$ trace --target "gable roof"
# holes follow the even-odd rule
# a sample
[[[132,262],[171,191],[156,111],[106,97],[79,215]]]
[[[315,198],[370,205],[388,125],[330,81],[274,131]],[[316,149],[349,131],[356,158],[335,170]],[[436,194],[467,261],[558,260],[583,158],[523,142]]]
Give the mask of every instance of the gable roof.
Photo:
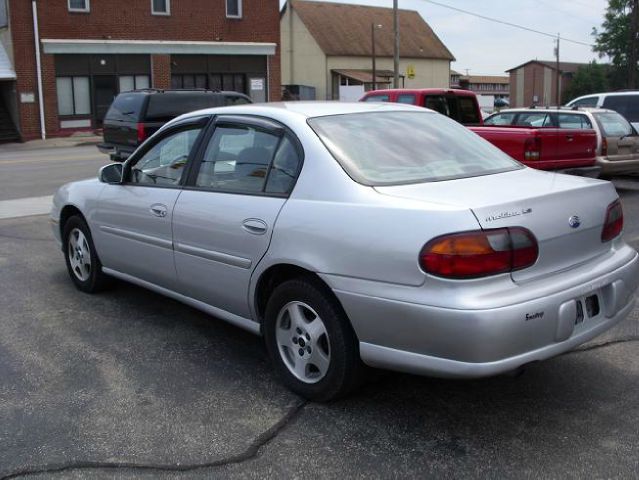
[[[565,62],[559,62],[559,68],[561,72],[568,73],[575,73],[579,67],[586,66],[589,64],[587,63]],[[537,60],[531,60],[505,71],[510,72],[533,63],[536,63],[552,69],[552,70],[556,70],[556,61]]]
[[[375,31],[376,55],[380,57],[392,57],[394,41],[393,28],[393,9],[387,8],[313,1],[289,0],[292,8],[298,15],[325,54],[329,56],[371,56],[371,24],[383,26]],[[416,11],[399,10],[400,38],[400,56],[406,58],[424,58],[454,60],[454,57],[429,26]]]

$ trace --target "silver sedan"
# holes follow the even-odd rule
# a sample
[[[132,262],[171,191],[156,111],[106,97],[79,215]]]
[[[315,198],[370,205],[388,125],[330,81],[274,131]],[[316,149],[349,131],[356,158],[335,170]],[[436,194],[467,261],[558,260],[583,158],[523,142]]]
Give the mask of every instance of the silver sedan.
[[[367,366],[438,376],[467,378],[494,375],[559,354],[597,336],[624,318],[632,309],[639,280],[638,254],[622,241],[623,213],[616,191],[610,182],[527,169],[460,125],[429,110],[396,104],[297,103],[222,107],[194,112],[173,120],[148,140],[124,163],[105,166],[97,179],[66,184],[55,195],[51,218],[72,280],[82,292],[95,292],[116,278],[154,290],[264,337],[267,350],[284,383],[300,395],[324,401],[344,394],[358,384]]]

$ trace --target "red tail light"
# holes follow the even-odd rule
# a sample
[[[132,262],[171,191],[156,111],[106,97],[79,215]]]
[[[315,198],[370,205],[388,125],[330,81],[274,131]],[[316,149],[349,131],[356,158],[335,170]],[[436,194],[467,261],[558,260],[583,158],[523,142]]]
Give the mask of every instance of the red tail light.
[[[602,242],[606,242],[620,235],[623,229],[623,212],[621,203],[619,199],[610,204],[607,209],[605,221],[601,236]]]
[[[608,143],[606,138],[604,137],[602,140],[601,155],[603,156],[607,156],[608,152]]]
[[[442,277],[460,279],[476,278],[519,270],[533,265],[538,257],[538,246],[536,238],[529,230],[521,227],[513,227],[457,233],[441,236],[429,241],[422,249],[419,257],[420,265],[425,272]]]
[[[524,159],[527,161],[535,161],[540,159],[541,147],[541,137],[533,137],[531,138],[527,138],[524,144]]]
[[[142,123],[137,123],[137,137],[138,143],[142,143],[146,138],[146,134],[144,124]]]

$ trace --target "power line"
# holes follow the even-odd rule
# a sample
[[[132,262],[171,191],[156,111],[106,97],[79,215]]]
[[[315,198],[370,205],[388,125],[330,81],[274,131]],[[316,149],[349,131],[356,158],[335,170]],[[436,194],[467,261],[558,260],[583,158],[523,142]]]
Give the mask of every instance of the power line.
[[[469,15],[489,21],[500,24],[542,35],[555,39],[557,38],[557,35],[541,31],[517,24],[494,18],[448,5],[432,0],[422,0],[422,1],[436,5],[445,8]],[[561,37],[562,40],[568,42],[585,46],[592,48],[594,45],[584,42]]]

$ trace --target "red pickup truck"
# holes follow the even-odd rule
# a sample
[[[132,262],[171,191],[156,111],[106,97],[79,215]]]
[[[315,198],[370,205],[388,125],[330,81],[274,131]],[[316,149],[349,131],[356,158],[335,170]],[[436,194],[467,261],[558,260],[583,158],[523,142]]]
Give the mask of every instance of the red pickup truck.
[[[597,137],[594,130],[574,129],[567,129],[548,127],[541,128],[521,126],[510,126],[506,127],[496,126],[484,126],[482,127],[470,127],[470,129],[512,157],[530,167],[545,170],[560,170],[570,173],[589,176],[598,176],[600,168],[595,166],[596,158]]]

